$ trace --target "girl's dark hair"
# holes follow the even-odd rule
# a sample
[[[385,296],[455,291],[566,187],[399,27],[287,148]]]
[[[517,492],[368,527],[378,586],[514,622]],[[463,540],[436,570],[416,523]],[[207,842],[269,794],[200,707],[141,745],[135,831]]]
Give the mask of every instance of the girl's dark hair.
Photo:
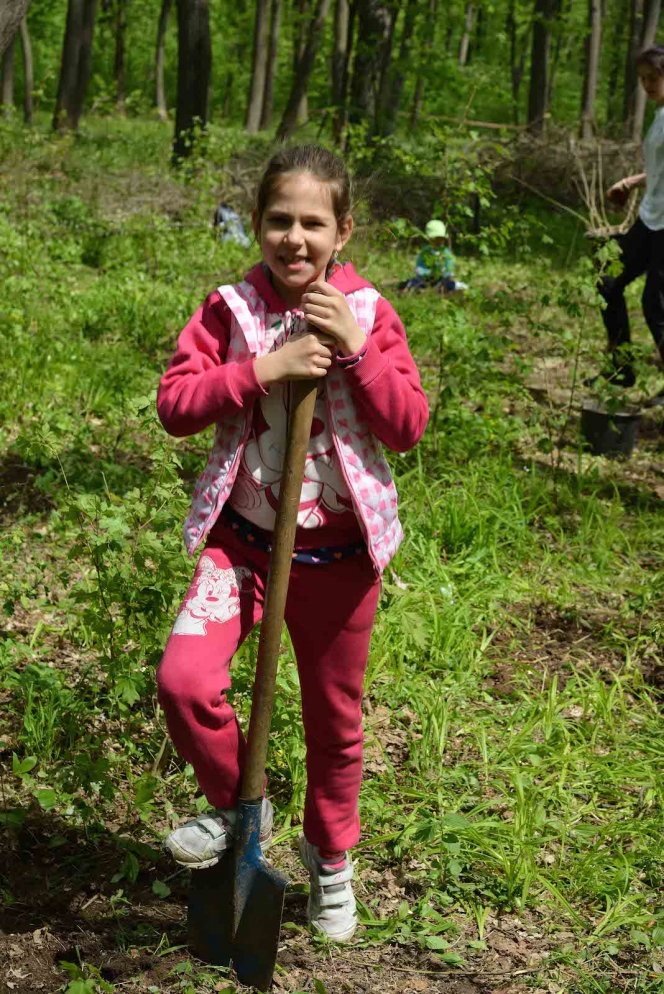
[[[636,66],[648,66],[656,70],[660,75],[664,75],[664,46],[656,45],[648,48],[642,51],[637,58],[636,62]]]
[[[320,181],[329,184],[334,212],[338,223],[351,213],[352,185],[349,173],[343,160],[323,147],[314,144],[294,146],[282,149],[272,156],[263,174],[257,190],[255,205],[257,223],[260,225],[264,213],[278,185],[280,177],[288,173],[298,172],[309,173]]]

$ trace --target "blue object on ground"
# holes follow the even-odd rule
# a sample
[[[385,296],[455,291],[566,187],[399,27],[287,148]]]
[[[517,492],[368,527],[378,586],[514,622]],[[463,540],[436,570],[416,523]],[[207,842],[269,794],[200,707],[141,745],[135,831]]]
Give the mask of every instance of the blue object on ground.
[[[234,241],[242,247],[249,248],[251,244],[251,240],[247,235],[242,221],[238,213],[223,201],[215,212],[214,221],[214,226],[219,229],[220,237],[222,241]]]

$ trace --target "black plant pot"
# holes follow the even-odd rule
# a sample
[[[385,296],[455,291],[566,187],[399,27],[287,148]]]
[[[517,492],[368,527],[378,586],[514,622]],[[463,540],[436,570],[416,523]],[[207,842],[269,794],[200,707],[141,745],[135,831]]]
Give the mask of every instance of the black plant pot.
[[[581,414],[581,432],[589,450],[594,455],[602,455],[612,458],[629,458],[636,444],[641,415],[640,411],[628,411],[622,410],[610,412],[601,406],[590,402],[584,402]]]

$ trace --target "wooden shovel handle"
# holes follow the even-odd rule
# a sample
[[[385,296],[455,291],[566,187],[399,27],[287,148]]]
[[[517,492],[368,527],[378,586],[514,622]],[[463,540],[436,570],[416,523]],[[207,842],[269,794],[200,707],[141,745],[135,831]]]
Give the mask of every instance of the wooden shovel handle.
[[[266,760],[275,689],[282,628],[283,624],[307,449],[310,436],[318,384],[317,380],[291,381],[290,392],[290,408],[287,443],[267,581],[247,744],[247,753],[241,792],[242,800],[255,800],[262,795]]]

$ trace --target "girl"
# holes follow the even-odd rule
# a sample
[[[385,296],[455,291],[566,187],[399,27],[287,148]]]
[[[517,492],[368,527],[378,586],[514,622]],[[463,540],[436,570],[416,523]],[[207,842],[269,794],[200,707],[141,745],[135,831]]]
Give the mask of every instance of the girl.
[[[653,122],[643,143],[643,149],[646,171],[620,180],[608,190],[608,198],[622,205],[633,188],[645,186],[646,192],[641,204],[638,219],[621,239],[622,273],[617,277],[604,277],[598,289],[608,305],[602,313],[608,336],[609,350],[612,355],[612,367],[599,375],[622,386],[631,387],[635,382],[630,347],[630,328],[624,296],[625,287],[643,273],[647,274],[642,299],[644,316],[664,361],[664,46],[654,46],[642,52],[637,61],[637,73],[648,98],[657,105]],[[664,389],[648,403],[664,405]]]
[[[382,571],[402,541],[395,490],[380,442],[399,452],[414,447],[425,429],[429,410],[401,323],[390,304],[348,264],[335,259],[352,234],[350,179],[343,162],[319,146],[300,146],[278,152],[271,160],[259,185],[252,222],[264,259],[240,283],[213,291],[186,326],[158,392],[158,413],[168,433],[185,437],[216,424],[215,444],[197,487],[183,533],[189,551],[205,546],[158,670],[158,694],[175,747],[192,768],[214,812],[186,823],[170,834],[165,844],[178,863],[194,868],[211,866],[232,843],[245,743],[227,696],[231,657],[261,616],[285,444],[290,380],[317,379],[319,386],[301,496],[286,619],[297,657],[307,755],[307,787],[300,853],[312,881],[307,913],[313,926],[339,942],[350,939],[357,925],[348,851],[359,839],[358,799],[362,767],[361,689]],[[273,806],[264,798],[261,841],[267,846],[272,832]]]

